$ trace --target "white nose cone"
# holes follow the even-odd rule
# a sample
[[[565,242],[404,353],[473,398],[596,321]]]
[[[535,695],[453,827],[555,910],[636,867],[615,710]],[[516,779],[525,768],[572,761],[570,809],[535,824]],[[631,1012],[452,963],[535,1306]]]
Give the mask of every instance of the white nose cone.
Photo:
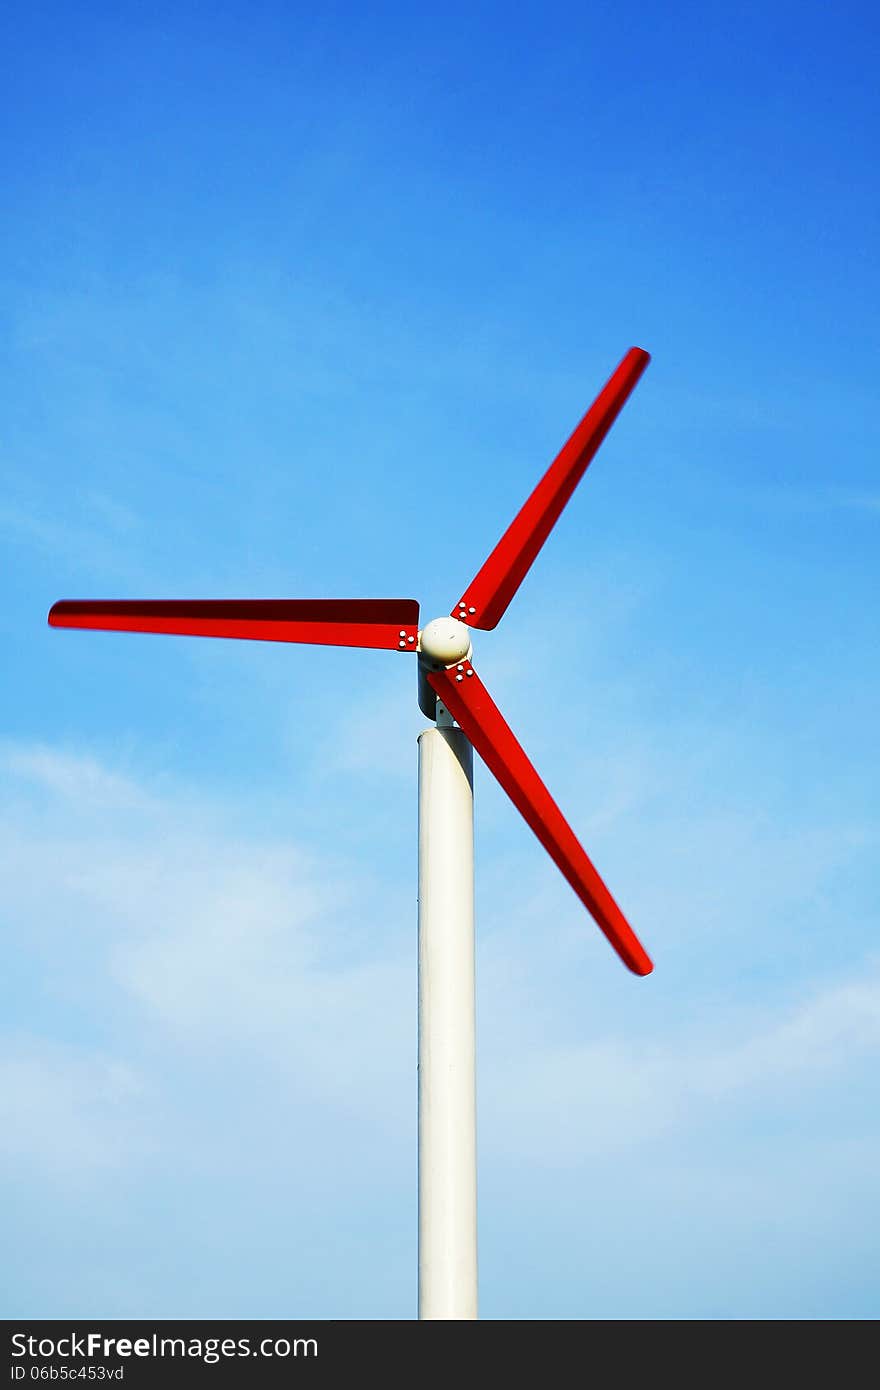
[[[420,643],[420,651],[429,663],[444,667],[465,660],[471,649],[470,630],[466,625],[451,617],[443,617],[430,621],[421,632]]]

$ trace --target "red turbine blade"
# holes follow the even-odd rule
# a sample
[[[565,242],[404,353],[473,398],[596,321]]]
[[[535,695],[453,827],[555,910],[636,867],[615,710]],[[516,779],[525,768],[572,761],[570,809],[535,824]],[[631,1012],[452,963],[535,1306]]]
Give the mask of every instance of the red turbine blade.
[[[650,973],[654,966],[593,865],[470,663],[465,661],[461,666],[427,674],[430,684],[516,806],[628,968],[641,977]]]
[[[405,650],[415,651],[417,645],[419,604],[412,599],[381,600],[243,600],[63,601],[54,604],[47,618],[51,626],[220,637]]]
[[[649,354],[638,348],[631,348],[466,590],[452,615],[473,627],[486,630],[494,628],[500,620],[566,504],[650,359]]]

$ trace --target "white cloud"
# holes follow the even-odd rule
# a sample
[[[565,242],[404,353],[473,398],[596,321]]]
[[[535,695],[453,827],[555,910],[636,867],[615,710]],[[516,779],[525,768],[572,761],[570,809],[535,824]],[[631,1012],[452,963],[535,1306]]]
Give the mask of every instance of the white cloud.
[[[73,754],[44,745],[17,746],[9,743],[0,746],[0,764],[10,776],[36,785],[74,808],[78,814],[98,809],[125,811],[157,809],[157,801],[132,779],[116,771],[108,770],[93,757]]]
[[[54,1046],[39,1038],[4,1040],[0,1052],[0,1153],[6,1167],[50,1172],[54,1183],[77,1183],[81,1178],[141,1162],[156,1148],[143,1113],[146,1089],[144,1079],[135,1068],[110,1056],[84,1053],[68,1046]]]
[[[104,1094],[114,1073],[88,1043],[80,1013],[91,1013],[111,1039],[104,1047],[119,1060],[119,1077],[143,1073],[173,1111],[180,1076],[195,1077],[218,1056],[246,1060],[252,1086],[283,1086],[290,1099],[336,1115],[341,1125],[399,1134],[403,1121],[395,1085],[415,1044],[410,1032],[415,973],[410,951],[379,919],[379,902],[393,915],[394,900],[377,882],[294,844],[249,837],[224,809],[176,786],[145,786],[87,756],[41,747],[5,747],[2,760],[8,775],[6,804],[0,808],[0,867],[7,883],[7,951],[21,954],[34,1013],[43,1014],[41,993],[54,999],[51,1057],[19,1050],[10,1076],[19,1099],[33,1086],[36,1116],[49,1116],[56,1094],[65,1096],[64,1116],[82,1115],[71,1129],[70,1165],[89,1165],[103,1146],[107,1162],[122,1150],[100,1138],[112,1131],[110,1107],[85,1104],[90,1093]],[[42,1163],[45,1123],[18,1125],[19,1149]],[[166,1131],[163,1146],[176,1142]]]
[[[662,1134],[683,1133],[702,1123],[719,1107],[747,1122],[749,1113],[771,1101],[789,1115],[815,1103],[816,1096],[866,1065],[880,1066],[880,970],[876,967],[865,977],[818,988],[780,1018],[768,1012],[740,1018],[732,1010],[716,1021],[681,1033],[672,1043],[641,1039],[634,1043],[610,1034],[597,1042],[579,1046],[529,1046],[493,1065],[482,1091],[492,1108],[492,1132],[532,1162],[552,1166],[576,1165],[591,1155],[631,1151]]]
[[[322,854],[243,822],[240,812],[164,778],[146,779],[69,750],[6,744],[0,819],[0,868],[5,884],[7,978],[17,978],[0,1050],[0,1113],[8,1180],[60,1217],[78,1186],[107,1181],[109,1212],[173,1189],[180,1207],[180,1250],[197,1251],[209,1204],[239,1193],[245,1215],[235,1241],[247,1248],[247,1224],[271,1225],[282,1175],[290,1223],[309,1223],[324,1206],[334,1242],[372,1200],[410,1229],[415,1173],[415,884],[389,883],[381,869]],[[664,1222],[703,1223],[695,1259],[711,1259],[744,1221],[743,1258],[782,1203],[787,1241],[795,1247],[829,1163],[842,1193],[850,1172],[867,1193],[878,1126],[867,1097],[880,1053],[880,968],[844,957],[835,971],[721,993],[715,977],[674,973],[705,919],[668,938],[656,979],[636,983],[613,961],[563,883],[543,877],[543,858],[510,867],[508,839],[480,868],[488,905],[479,933],[479,1132],[491,1265],[510,1220],[499,1216],[499,1200],[538,1204],[548,1231],[586,1179],[631,1184],[637,1171],[651,1171],[643,1192],[659,1242],[670,1237]],[[773,875],[779,857],[753,825],[707,820],[691,845],[691,920],[715,904],[715,930],[747,961],[753,936],[737,919],[757,888],[725,901],[714,880],[723,850],[736,849],[729,882],[744,874],[746,848],[772,913],[818,893],[841,848],[790,830],[791,858]],[[681,824],[645,823],[642,790],[617,815],[642,835],[666,834],[654,850],[660,863],[680,843]],[[836,1241],[832,1223],[814,1237],[813,1263]],[[126,1246],[152,1247],[153,1233],[135,1221]],[[624,1220],[614,1233],[616,1249],[634,1248],[635,1232]],[[724,1199],[731,1208],[720,1222],[713,1210]]]

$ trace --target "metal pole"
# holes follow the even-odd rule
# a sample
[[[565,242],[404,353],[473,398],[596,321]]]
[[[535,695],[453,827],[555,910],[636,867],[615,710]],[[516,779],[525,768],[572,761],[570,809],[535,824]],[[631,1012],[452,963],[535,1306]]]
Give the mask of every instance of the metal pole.
[[[424,730],[419,739],[419,1319],[475,1319],[477,1315],[476,1150],[475,1119],[475,1041],[472,747],[459,728],[439,727]]]

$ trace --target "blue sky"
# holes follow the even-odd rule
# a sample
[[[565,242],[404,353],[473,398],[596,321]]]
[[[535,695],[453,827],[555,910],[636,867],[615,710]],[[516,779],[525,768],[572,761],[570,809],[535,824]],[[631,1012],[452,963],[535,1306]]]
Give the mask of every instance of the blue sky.
[[[417,596],[425,620],[449,609],[625,350],[640,344],[654,359],[499,629],[474,642],[478,669],[657,962],[646,981],[627,973],[489,775],[476,770],[481,1313],[491,1318],[866,1318],[879,1314],[878,619],[876,13],[866,4],[770,4],[335,6],[12,5],[4,13],[0,257],[5,678],[0,733],[3,963],[0,1045],[6,1316],[415,1316],[415,842],[417,709],[413,666],[388,654],[48,630],[45,611],[59,597]]]

